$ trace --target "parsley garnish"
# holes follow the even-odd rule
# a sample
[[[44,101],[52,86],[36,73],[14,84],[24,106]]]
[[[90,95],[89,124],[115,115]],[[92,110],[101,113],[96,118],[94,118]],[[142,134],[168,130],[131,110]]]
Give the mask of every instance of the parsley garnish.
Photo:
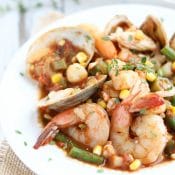
[[[116,98],[115,101],[116,104],[120,103],[120,102],[119,98]]]
[[[144,115],[146,113],[146,109],[141,109],[139,113],[142,115]]]
[[[51,141],[49,144],[51,145],[55,145],[55,141]]]
[[[27,146],[27,142],[25,140],[24,142],[24,146]]]
[[[48,161],[51,161],[52,159],[53,158],[48,158]]]
[[[135,66],[133,65],[134,64],[128,63],[121,68],[124,70],[133,70]]]
[[[103,35],[102,40],[107,41],[111,40],[110,39],[109,36],[104,36]]]
[[[20,72],[19,74],[22,76],[24,76],[24,73]]]
[[[100,168],[102,169],[98,169],[97,172],[98,173],[103,173],[104,171],[104,169]]]
[[[88,35],[84,36],[86,37],[86,40],[87,42],[91,40],[91,37]]]
[[[169,87],[166,89],[164,90],[169,91],[173,89],[173,86]]]
[[[118,75],[118,61],[116,59],[112,59],[111,63],[109,64],[108,65],[108,71],[109,73],[112,69],[116,71],[116,75]]]
[[[128,36],[128,40],[130,43],[133,39],[133,36],[131,35]]]
[[[15,130],[16,133],[21,135],[23,133],[21,131],[17,130]]]
[[[146,57],[142,57],[141,61],[144,65],[146,62],[147,58]]]

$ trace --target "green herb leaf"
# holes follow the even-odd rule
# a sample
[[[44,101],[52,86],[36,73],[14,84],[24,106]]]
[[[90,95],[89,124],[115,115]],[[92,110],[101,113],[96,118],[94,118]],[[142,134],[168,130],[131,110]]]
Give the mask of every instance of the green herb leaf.
[[[133,39],[133,36],[131,35],[128,36],[128,40],[130,43]]]
[[[121,68],[124,70],[132,70],[136,67],[135,66],[129,63],[128,63]]]
[[[55,141],[51,141],[49,144],[51,145],[55,145]]]
[[[91,39],[92,38],[88,35],[84,36],[86,37],[86,41],[89,42]]]
[[[51,161],[52,159],[53,158],[48,158],[48,161]]]
[[[23,133],[21,131],[17,130],[15,130],[16,133],[21,135]]]
[[[107,41],[111,40],[110,39],[109,36],[104,36],[103,35],[102,40]]]
[[[115,102],[116,104],[120,103],[120,102],[119,98],[115,98]]]
[[[144,115],[146,113],[146,109],[141,109],[139,113],[142,115]]]
[[[19,73],[23,78],[24,74],[24,73],[21,72]]]
[[[169,91],[173,89],[173,86],[170,87],[164,90]]]
[[[101,168],[97,170],[97,173],[103,173],[104,171],[105,170]]]
[[[24,141],[24,146],[27,146],[28,145],[26,141]]]
[[[144,65],[146,63],[147,57],[142,57],[141,61]]]

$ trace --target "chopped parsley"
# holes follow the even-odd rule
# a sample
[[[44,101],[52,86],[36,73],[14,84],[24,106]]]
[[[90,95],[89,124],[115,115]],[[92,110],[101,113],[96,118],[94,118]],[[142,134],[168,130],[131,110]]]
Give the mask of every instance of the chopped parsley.
[[[142,115],[144,115],[146,113],[146,109],[142,109],[138,112]]]
[[[146,62],[147,58],[146,57],[142,57],[141,61],[144,65]]]
[[[23,133],[21,131],[17,130],[15,130],[16,133],[21,135]]]
[[[133,70],[135,67],[133,64],[129,63],[128,63],[121,68],[124,70]]]
[[[52,159],[53,158],[48,158],[48,161],[51,161]]]
[[[55,141],[51,141],[49,144],[51,145],[55,145]]]
[[[20,76],[22,76],[23,78],[24,74],[25,73],[20,72],[20,74],[19,72]]]
[[[115,98],[115,102],[116,104],[120,103],[120,102],[119,98]]]
[[[171,86],[166,89],[164,90],[169,91],[173,89],[173,86]]]
[[[133,39],[133,36],[131,35],[128,36],[128,40],[130,43]]]
[[[101,168],[97,170],[97,173],[103,173],[104,171],[105,170]]]
[[[86,37],[86,40],[87,42],[91,40],[91,37],[88,35],[84,36]]]
[[[108,65],[108,71],[109,73],[112,69],[116,71],[116,75],[118,75],[118,61],[116,59],[112,59],[111,63],[109,64]]]
[[[24,141],[24,146],[27,146],[28,145],[26,141]]]
[[[109,36],[104,36],[103,35],[102,40],[107,41],[111,40],[110,39]]]

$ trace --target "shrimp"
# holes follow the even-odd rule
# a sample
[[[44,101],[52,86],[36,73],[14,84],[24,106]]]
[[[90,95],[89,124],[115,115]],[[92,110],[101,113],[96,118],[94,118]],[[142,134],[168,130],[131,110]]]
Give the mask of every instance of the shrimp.
[[[165,147],[168,140],[168,133],[161,116],[154,114],[150,114],[139,116],[134,120],[131,112],[137,112],[142,109],[151,109],[162,105],[164,102],[163,98],[162,98],[156,94],[151,93],[146,95],[139,100],[136,101],[134,100],[136,96],[131,96],[126,100],[116,106],[112,114],[111,124],[110,139],[112,142],[116,152],[119,155],[130,154],[134,156],[134,158],[141,160],[144,165],[149,164],[155,162],[159,157],[162,153]],[[132,131],[132,138],[130,135],[130,131]]]
[[[107,142],[109,135],[110,124],[108,116],[106,112],[103,108],[98,105],[94,103],[86,103],[67,110],[55,116],[47,125],[42,133],[38,138],[37,141],[34,146],[35,149],[38,149],[39,147],[48,143],[52,140],[59,131],[60,129],[64,129],[65,132],[74,139],[80,143],[92,148],[97,145],[103,145]],[[86,127],[84,129],[80,129],[77,125],[84,123]]]

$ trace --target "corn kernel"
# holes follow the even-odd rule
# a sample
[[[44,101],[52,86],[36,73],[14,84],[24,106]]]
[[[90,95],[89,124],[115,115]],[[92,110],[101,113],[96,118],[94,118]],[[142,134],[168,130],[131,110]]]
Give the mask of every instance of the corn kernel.
[[[129,166],[130,170],[134,171],[138,169],[141,165],[141,161],[137,159],[135,159]]]
[[[172,64],[172,69],[174,73],[175,71],[175,60]]]
[[[174,116],[175,114],[175,106],[171,106],[173,105],[169,106],[169,108]]]
[[[86,67],[87,63],[85,62],[80,63],[81,66]]]
[[[119,96],[119,98],[123,100],[124,99],[128,97],[130,93],[130,91],[126,89],[125,90],[121,90]]]
[[[171,159],[175,160],[175,153],[173,153],[172,155],[171,153],[171,157],[170,155]]]
[[[104,100],[100,100],[96,103],[99,105],[103,108],[106,109],[107,106],[105,101]]]
[[[154,67],[154,65],[151,61],[147,60],[145,63],[145,65],[149,66],[150,67]]]
[[[93,153],[99,155],[103,154],[102,153],[102,146],[100,145],[96,145],[93,149]]]
[[[62,74],[58,73],[57,73],[53,75],[52,74],[51,80],[53,84],[56,84],[61,82],[62,78]]]
[[[146,79],[151,82],[155,81],[157,77],[155,73],[151,72],[147,72],[146,75]]]
[[[57,43],[61,46],[63,46],[65,44],[65,40],[63,39],[61,40]]]
[[[84,52],[80,52],[78,53],[77,53],[76,57],[80,64],[81,63],[85,63],[87,61],[88,57]]]
[[[140,40],[144,39],[145,36],[144,35],[142,31],[138,30],[137,30],[134,37],[135,37],[136,40]]]

